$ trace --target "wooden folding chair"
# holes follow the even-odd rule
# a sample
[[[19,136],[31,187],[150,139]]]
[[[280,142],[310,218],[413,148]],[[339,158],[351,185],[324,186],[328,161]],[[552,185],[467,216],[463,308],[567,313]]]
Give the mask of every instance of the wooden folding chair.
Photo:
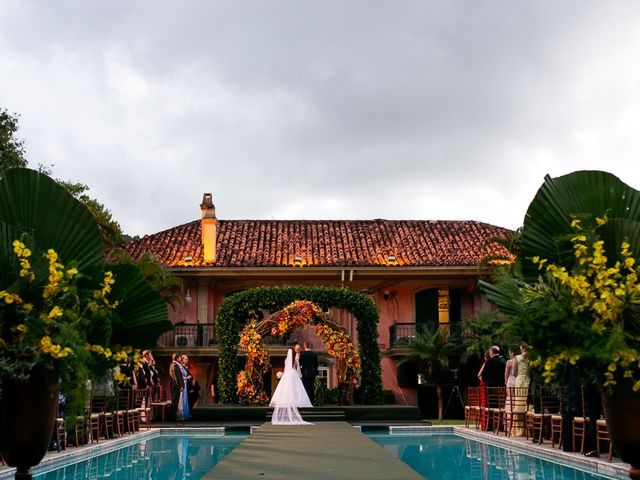
[[[131,392],[127,389],[118,389],[116,397],[116,410],[115,412],[117,429],[119,434],[123,436],[125,432],[132,431],[128,429],[128,414],[130,407]]]
[[[138,431],[140,428],[141,419],[144,412],[144,406],[145,400],[147,396],[147,388],[143,389],[133,389],[133,402],[132,406],[130,410],[130,424],[132,428],[132,431]]]
[[[490,424],[494,433],[498,433],[500,429],[502,419],[504,412],[504,407],[506,396],[506,387],[487,387],[487,406],[485,410],[488,416],[488,421],[486,427],[487,430]]]
[[[469,428],[471,421],[474,421],[475,426],[477,429],[480,418],[481,387],[467,387],[467,404],[465,407],[465,427]]]
[[[589,420],[586,416],[586,405],[584,391],[584,387],[580,387],[579,397],[579,415],[573,418],[572,425],[572,447],[574,452],[578,451],[576,448],[576,439],[579,438],[580,444],[580,448],[579,452],[583,455],[585,447],[586,432]]]
[[[545,431],[551,432],[550,431],[552,415],[561,413],[561,402],[558,394],[558,390],[550,387],[540,386],[539,391],[540,411],[532,415],[532,439],[542,445]]]
[[[151,415],[155,420],[156,416],[156,413],[159,409],[160,416],[160,420],[163,424],[165,420],[165,412],[171,410],[171,401],[166,400],[163,387],[159,385],[155,389],[156,399],[150,402],[151,410]]]
[[[113,416],[113,412],[109,410],[109,401],[106,394],[98,393],[92,393],[90,402],[91,414],[92,418],[97,414],[99,425],[99,435],[104,435],[105,439],[108,439],[116,435],[115,434]]]
[[[613,448],[611,439],[607,424],[605,419],[600,419],[596,421],[596,445],[598,458],[601,453],[601,442],[604,442],[608,443],[608,461],[612,461],[613,452]]]
[[[76,417],[76,422],[74,426],[74,434],[75,446],[78,447],[87,443],[89,437],[87,417],[81,415]]]
[[[528,404],[528,387],[508,387],[508,394],[510,399],[508,403],[508,409],[505,409],[503,417],[505,425],[505,434],[510,437],[516,434],[525,436],[525,426]]]
[[[62,450],[66,450],[67,439],[66,424],[65,419],[60,417],[55,420],[54,434],[56,442],[56,448],[59,453]]]
[[[556,444],[556,437],[557,439],[557,444],[559,448],[562,448],[563,430],[563,414],[565,390],[564,388],[560,388],[558,392],[559,400],[559,409],[557,413],[551,415],[551,437],[552,447],[555,448]]]

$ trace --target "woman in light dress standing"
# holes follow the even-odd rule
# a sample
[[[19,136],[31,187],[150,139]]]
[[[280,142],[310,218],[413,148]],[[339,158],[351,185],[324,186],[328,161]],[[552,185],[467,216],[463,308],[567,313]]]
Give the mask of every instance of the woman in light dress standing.
[[[509,357],[505,366],[505,384],[507,389],[506,392],[505,411],[510,412],[513,405],[513,389],[516,385],[516,378],[518,371],[515,355],[515,347],[510,347],[508,351]],[[510,418],[506,427],[508,432],[510,428],[511,419]]]
[[[526,344],[523,341],[520,345],[520,349],[521,353],[515,357],[517,372],[515,383],[516,388],[528,388],[530,383],[529,372],[529,362],[526,348],[527,348]],[[521,413],[523,417],[521,422],[518,422],[518,427],[514,429],[513,436],[524,436],[524,416],[526,415],[527,405],[528,390],[518,398],[514,411]]]

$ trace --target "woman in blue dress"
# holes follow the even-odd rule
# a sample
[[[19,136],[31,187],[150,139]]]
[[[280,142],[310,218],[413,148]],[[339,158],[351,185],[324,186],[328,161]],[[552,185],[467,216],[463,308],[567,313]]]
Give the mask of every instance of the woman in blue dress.
[[[188,364],[188,358],[186,355],[182,355],[180,361],[180,367],[184,384],[180,396],[178,412],[178,420],[186,420],[190,418],[189,406],[187,393],[188,391],[187,384],[191,377],[187,366]]]

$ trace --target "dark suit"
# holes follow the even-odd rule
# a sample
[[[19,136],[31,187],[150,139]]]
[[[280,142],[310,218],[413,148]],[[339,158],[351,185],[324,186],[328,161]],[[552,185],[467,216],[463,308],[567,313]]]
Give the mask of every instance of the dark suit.
[[[171,383],[170,387],[171,391],[171,411],[174,419],[177,419],[177,413],[179,400],[181,391],[184,387],[184,378],[182,374],[182,371],[178,363],[174,361],[170,366],[170,373]]]
[[[504,376],[506,360],[502,357],[498,355],[495,355],[486,362],[482,375],[483,381],[486,387],[496,387],[505,386],[505,381]]]
[[[302,380],[304,387],[311,402],[313,403],[314,397],[314,385],[318,370],[318,358],[316,353],[309,350],[307,350],[300,353],[299,364],[300,364]]]

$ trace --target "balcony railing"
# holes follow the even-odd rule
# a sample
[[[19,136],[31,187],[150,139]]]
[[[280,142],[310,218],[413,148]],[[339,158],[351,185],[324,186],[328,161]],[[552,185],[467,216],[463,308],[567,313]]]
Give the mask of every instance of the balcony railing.
[[[390,339],[390,348],[406,346],[418,333],[426,331],[433,331],[434,326],[424,323],[395,323],[389,327]],[[445,333],[458,338],[462,338],[463,330],[462,323],[457,322],[455,323],[442,323],[438,324],[438,328]]]
[[[171,330],[165,333],[159,338],[157,347],[185,349],[197,347],[211,347],[216,345],[215,329],[213,324],[189,324],[187,325],[177,325]],[[290,345],[289,334],[282,337],[274,337],[268,336],[264,338],[265,345],[281,346]]]
[[[174,347],[179,348],[206,347],[213,346],[216,342],[214,324],[193,324],[191,325],[177,325],[171,330],[165,333],[158,339],[158,347]]]

